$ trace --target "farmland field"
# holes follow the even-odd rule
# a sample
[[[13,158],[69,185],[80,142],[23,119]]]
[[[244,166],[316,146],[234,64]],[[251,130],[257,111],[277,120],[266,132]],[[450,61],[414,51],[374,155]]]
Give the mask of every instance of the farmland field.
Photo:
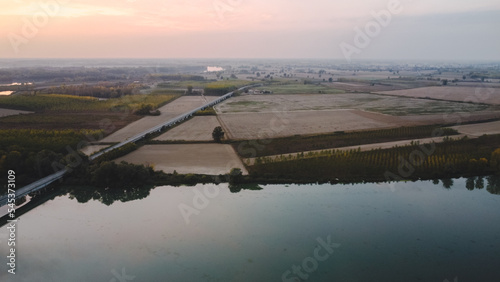
[[[480,103],[500,105],[500,88],[484,87],[488,85],[486,84],[480,87],[455,87],[451,86],[445,87],[444,86],[438,87],[426,87],[413,89],[389,91],[378,92],[383,94],[408,97],[425,98],[430,98],[444,100],[466,102]]]
[[[183,96],[168,104],[160,108],[161,115],[157,116],[148,116],[136,121],[117,131],[100,141],[103,142],[120,142],[157,125],[167,121],[179,115],[213,100],[218,97],[206,97],[204,98],[200,96]]]
[[[216,110],[220,113],[255,112],[277,112],[286,111],[319,110],[356,109],[398,116],[412,115],[431,114],[450,112],[473,112],[485,110],[490,108],[486,105],[464,104],[464,103],[440,101],[435,101],[402,97],[395,97],[372,94],[363,94],[338,94],[334,95],[312,94],[284,95],[248,95],[232,98],[216,106]]]
[[[231,139],[242,139],[271,138],[305,134],[314,134],[341,131],[348,131],[418,125],[453,123],[458,122],[458,117],[461,123],[470,120],[478,120],[498,117],[500,113],[487,111],[490,107],[486,105],[396,97],[368,94],[340,94],[332,95],[311,94],[307,95],[249,95],[232,98],[216,106],[222,124]],[[456,118],[451,114],[464,113]]]
[[[477,124],[463,125],[452,127],[461,133],[475,137],[482,136],[480,135],[487,134],[500,134],[500,121],[497,121],[493,122],[483,123]]]
[[[229,173],[232,168],[240,168],[245,175],[247,172],[241,161],[236,154],[231,146],[226,144],[171,144],[167,145],[146,145],[135,151],[114,161],[118,163],[124,161],[136,164],[153,165],[155,170],[160,170],[166,173],[172,173],[175,171],[182,174],[189,173],[215,175]]]
[[[307,84],[286,84],[282,85],[278,85],[262,86],[255,89],[262,90],[269,90],[273,92],[273,94],[305,94],[312,93],[335,94],[340,94],[345,92],[345,91],[321,85]]]
[[[220,118],[223,126],[227,131],[229,139],[242,139],[271,138],[305,134],[313,134],[339,131],[384,128],[404,125],[399,123],[399,118],[380,114],[373,113],[373,117],[366,117],[358,110],[325,110],[321,111],[308,111],[251,113],[221,114]]]
[[[371,92],[369,93],[384,91],[399,90],[413,88],[428,86],[434,86],[438,83],[434,82],[420,81],[414,81],[400,80],[402,81],[394,80],[385,80],[374,82],[366,81],[354,81],[350,83],[348,79],[347,82],[339,82],[327,83],[326,85],[348,92]]]
[[[43,129],[105,129],[106,133],[122,127],[137,120],[141,117],[132,113],[142,104],[149,104],[157,107],[166,103],[179,96],[176,95],[130,95],[115,99],[101,100],[90,97],[82,97],[66,95],[46,94],[48,95],[28,95],[0,96],[0,107],[18,110],[23,110],[34,111],[34,114],[26,115],[7,116],[1,118],[0,128],[5,129],[26,129],[30,128]]]
[[[212,132],[215,127],[220,125],[216,116],[197,116],[193,118],[167,131],[167,132],[156,138],[154,140],[162,141],[171,140],[196,141],[213,141]]]

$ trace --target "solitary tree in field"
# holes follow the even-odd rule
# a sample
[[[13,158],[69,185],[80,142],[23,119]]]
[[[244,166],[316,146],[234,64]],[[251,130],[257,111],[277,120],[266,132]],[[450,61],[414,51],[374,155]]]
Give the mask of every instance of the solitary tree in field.
[[[215,142],[220,143],[221,143],[221,141],[222,137],[223,139],[224,133],[221,126],[216,126],[218,127],[215,127],[212,133],[212,136]]]
[[[192,94],[193,90],[193,86],[189,85],[187,87],[187,92],[188,96],[190,94]]]

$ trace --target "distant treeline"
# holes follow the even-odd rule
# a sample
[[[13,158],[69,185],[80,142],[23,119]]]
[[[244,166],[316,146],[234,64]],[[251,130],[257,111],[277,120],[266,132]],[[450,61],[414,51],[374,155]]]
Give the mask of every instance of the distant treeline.
[[[59,82],[63,83],[74,82],[88,82],[111,81],[121,80],[126,81],[130,81],[147,79],[151,79],[156,74],[164,74],[184,72],[198,72],[203,69],[201,66],[173,66],[171,67],[44,67],[22,68],[8,68],[0,69],[0,83],[27,82]]]
[[[483,136],[477,139],[466,139],[446,141],[441,143],[421,145],[417,144],[389,149],[368,151],[352,150],[348,151],[334,150],[326,150],[316,153],[300,154],[296,156],[286,156],[276,159],[268,157],[257,158],[255,164],[249,167],[249,171],[253,177],[264,179],[277,179],[296,180],[300,182],[331,182],[382,181],[408,179],[428,179],[490,174],[496,172],[500,172],[500,134],[490,136]]]
[[[177,81],[203,81],[206,79],[202,76],[196,75],[190,75],[172,74],[150,74],[148,78],[159,79],[166,81],[172,81],[170,80]]]
[[[39,91],[40,93],[51,94],[62,94],[80,96],[88,96],[98,98],[117,98],[126,95],[138,94],[140,89],[146,88],[146,86],[136,83],[100,83],[96,85],[89,85],[85,84],[77,85],[63,85],[55,87],[50,87],[43,90]]]

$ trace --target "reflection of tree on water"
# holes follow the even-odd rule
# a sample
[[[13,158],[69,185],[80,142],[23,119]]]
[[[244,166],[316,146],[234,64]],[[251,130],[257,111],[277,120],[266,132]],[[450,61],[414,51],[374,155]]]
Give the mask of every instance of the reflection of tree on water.
[[[74,186],[70,187],[67,187],[67,192],[69,195],[70,199],[76,199],[80,203],[85,203],[92,199],[93,200],[97,200],[106,205],[111,205],[114,201],[118,201],[125,202],[146,198],[150,193],[151,189],[153,189],[153,186],[138,187],[122,189],[118,188],[100,188],[84,186],[79,186],[75,187]]]
[[[466,188],[471,191],[474,190],[475,186],[475,179],[472,177],[466,179]]]
[[[471,191],[477,189],[485,189],[485,179],[486,181],[486,190],[492,194],[500,195],[500,175],[496,175],[492,175],[485,177],[481,176],[475,177],[469,177],[466,179],[465,186],[467,190]],[[443,188],[450,189],[454,183],[453,179],[443,179],[439,180],[437,179],[432,180],[433,184],[438,185],[441,181]]]
[[[488,179],[487,191],[491,193],[491,194],[500,195],[500,175],[491,175],[493,176],[489,176]]]
[[[500,175],[493,175],[486,177],[487,184],[486,189],[489,193],[497,195],[500,195]],[[471,177],[467,178],[466,183],[466,188],[471,191],[475,189],[482,189],[486,186],[485,185],[484,177],[480,176],[481,177]]]
[[[65,188],[66,193],[68,193],[70,199],[75,199],[80,203],[85,203],[91,200],[96,200],[108,206],[112,204],[116,201],[125,202],[136,200],[143,199],[149,196],[150,192],[155,186],[149,186],[129,188],[99,188],[87,186],[70,186]],[[229,185],[229,188],[232,193],[237,193],[243,190],[263,190],[258,184],[235,184],[233,185]]]
[[[449,189],[453,186],[454,182],[453,179],[441,179],[441,181],[443,185],[444,188]]]
[[[251,190],[256,191],[264,189],[257,184],[229,184],[229,188],[232,194],[233,193],[237,193],[241,191],[242,190]]]
[[[110,205],[115,201],[119,201],[124,202],[147,198],[154,186],[148,185],[148,186],[128,188],[99,188],[87,186],[72,186],[64,188],[69,197],[76,200],[81,203],[85,203],[91,200],[97,200],[106,205]],[[485,188],[485,178],[487,182],[486,189],[490,194],[500,195],[500,175],[492,175],[487,177],[472,177],[466,179],[465,185],[468,190],[481,189]],[[233,193],[238,193],[242,190],[260,190],[264,189],[257,184],[229,184],[229,190]],[[449,189],[454,185],[454,179],[441,179],[441,182],[444,188]],[[433,180],[433,184],[439,184],[440,180]]]
[[[476,181],[476,186],[475,184],[476,189],[483,189],[484,187],[484,178],[482,177],[478,177]]]

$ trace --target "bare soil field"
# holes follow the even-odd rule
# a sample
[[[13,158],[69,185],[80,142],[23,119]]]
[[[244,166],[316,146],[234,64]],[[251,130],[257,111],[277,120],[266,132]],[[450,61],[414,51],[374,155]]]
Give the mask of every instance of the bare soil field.
[[[496,105],[500,105],[500,88],[472,87],[467,87],[442,86],[438,87],[426,87],[413,89],[390,91],[377,92],[383,94],[399,96],[421,98],[429,98],[443,100],[465,102],[482,103]]]
[[[166,173],[171,173],[175,171],[182,174],[192,173],[214,175],[229,173],[232,168],[240,168],[244,175],[248,173],[241,161],[230,145],[222,144],[171,144],[167,145],[146,145],[127,155],[114,161],[118,162],[124,161],[136,164],[153,165],[155,170],[160,170]]]
[[[343,82],[334,82],[332,83],[324,83],[324,84],[334,88],[343,90],[347,92],[380,92],[385,91],[400,90],[404,89],[413,88],[403,83],[399,83],[383,84],[377,83],[373,85],[370,83],[359,83],[349,82],[351,83]],[[413,87],[422,87],[427,86],[431,83],[427,82],[423,82],[421,83],[415,83]]]
[[[483,111],[468,113],[470,112],[462,112],[458,111],[456,112],[449,112],[440,114],[430,115],[424,115],[402,116],[400,117],[401,121],[410,125],[442,124],[460,124],[468,122],[478,122],[491,119],[495,119],[500,118],[500,111]]]
[[[232,98],[216,106],[221,123],[227,133],[228,138],[237,140],[244,139],[286,137],[291,135],[328,133],[338,131],[349,131],[406,126],[434,124],[456,124],[471,121],[475,121],[500,117],[500,112],[486,111],[491,106],[485,105],[396,97],[361,93],[359,94],[343,94],[327,95],[317,94],[295,95],[249,95]]]
[[[218,113],[266,112],[274,112],[313,110],[358,109],[368,111],[398,116],[413,115],[432,114],[450,112],[474,112],[486,110],[490,107],[485,105],[460,103],[456,102],[440,101],[388,96],[374,94],[356,93],[350,94],[309,94],[287,95],[248,95],[231,98],[215,107]]]
[[[244,139],[267,138],[283,137],[300,134],[313,134],[333,132],[381,128],[385,128],[403,125],[398,117],[391,116],[374,113],[367,113],[372,116],[368,117],[360,110],[319,110],[317,111],[310,111],[251,113],[223,114],[219,115],[222,124],[229,138],[239,140]]]
[[[181,141],[179,140],[188,141],[213,141],[212,132],[215,127],[220,126],[220,124],[216,116],[197,116],[167,131],[167,132],[156,138],[153,140],[163,141],[170,140]]]
[[[130,124],[101,140],[101,142],[119,142],[124,141],[129,138],[159,124],[167,121],[179,115],[204,104],[217,98],[217,97],[186,96],[183,96],[160,108],[161,115],[157,116],[147,116]]]
[[[14,115],[23,114],[29,114],[34,113],[29,111],[16,110],[6,109],[0,108],[0,117],[10,116]]]
[[[500,134],[500,121],[494,121],[496,122],[492,122],[475,124],[457,126],[451,127],[462,133],[471,137],[478,137],[484,134]]]

